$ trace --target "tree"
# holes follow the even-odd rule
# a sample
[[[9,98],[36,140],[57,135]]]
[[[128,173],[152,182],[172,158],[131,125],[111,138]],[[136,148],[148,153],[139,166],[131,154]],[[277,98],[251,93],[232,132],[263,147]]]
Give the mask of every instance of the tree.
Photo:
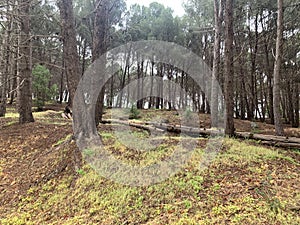
[[[20,16],[21,20],[20,25],[21,25],[20,38],[20,43],[19,52],[21,57],[20,60],[20,70],[18,80],[18,96],[17,103],[18,101],[19,122],[22,124],[32,122],[34,122],[32,111],[32,52],[31,45],[30,22],[30,14],[31,0],[21,0],[19,4],[20,10]]]
[[[107,36],[109,27],[108,21],[109,5],[109,1],[107,0],[97,0],[96,3],[94,27],[93,43],[92,52],[92,63],[96,60],[103,54],[107,51],[108,43]],[[100,91],[100,93],[98,97],[96,106],[95,119],[96,125],[98,125],[102,120],[103,111],[104,103],[105,87],[103,87]]]
[[[72,107],[72,102],[74,98],[75,94],[80,78],[80,69],[79,67],[80,63],[79,56],[77,50],[77,45],[75,25],[72,0],[61,0],[57,3],[60,10],[61,22],[61,30],[63,42],[63,46],[64,62],[68,88],[70,96],[69,102]]]
[[[214,55],[213,62],[212,79],[212,83],[211,104],[211,119],[212,127],[217,127],[218,123],[218,97],[217,80],[219,76],[220,70],[220,54],[221,34],[221,20],[222,8],[222,4],[221,0],[214,0],[214,8],[215,26]]]
[[[233,70],[233,51],[232,53],[233,45],[233,35],[234,37],[233,28],[233,0],[225,0],[225,48],[224,59],[225,61],[224,68],[225,86],[224,84],[225,92],[225,103],[226,107],[225,118],[225,131],[226,135],[233,136],[235,131],[234,124],[234,102],[233,97],[234,99],[233,84],[233,79],[234,75]]]
[[[276,135],[280,136],[284,136],[284,131],[281,119],[282,118],[280,108],[280,101],[281,103],[280,94],[280,72],[282,60],[282,55],[283,33],[283,0],[279,0],[277,1],[278,5],[277,26],[277,30],[276,49],[276,53],[274,69],[274,78],[273,95],[274,113],[275,127]]]
[[[6,9],[7,13],[5,26],[5,30],[3,39],[2,52],[2,57],[3,70],[2,79],[1,81],[2,87],[0,87],[0,117],[4,117],[6,113],[7,99],[9,76],[10,78],[9,74],[11,70],[12,66],[11,67],[12,63],[11,57],[12,59],[12,54],[11,47],[12,49],[11,43],[13,28],[13,18],[10,14],[10,10],[9,1],[7,0],[6,3]]]
[[[32,72],[33,76],[33,93],[35,98],[34,102],[38,109],[38,111],[42,110],[45,104],[45,101],[49,100],[56,95],[57,91],[57,85],[53,85],[49,88],[49,82],[51,78],[51,75],[49,70],[44,66],[40,65],[36,65],[33,70]]]

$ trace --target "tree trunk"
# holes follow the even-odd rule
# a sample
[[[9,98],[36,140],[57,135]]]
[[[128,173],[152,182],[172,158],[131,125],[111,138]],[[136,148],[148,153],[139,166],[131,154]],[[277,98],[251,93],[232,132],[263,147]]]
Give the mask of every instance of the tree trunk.
[[[14,75],[14,77],[12,79],[12,83],[10,92],[11,92],[9,103],[9,105],[12,105],[15,99],[16,94],[15,96],[16,91],[15,91],[17,87],[17,71]],[[16,67],[16,65],[13,66]]]
[[[258,13],[256,13],[254,22],[255,24],[255,30],[254,47],[252,44],[253,38],[251,34],[252,32],[250,26],[249,27],[249,44],[251,51],[250,57],[251,59],[251,66],[250,81],[251,79],[250,88],[250,96],[249,107],[248,118],[249,120],[253,120],[256,116],[257,100],[256,102],[257,96],[257,88],[256,81],[257,83],[256,70],[256,62],[258,47]],[[249,16],[250,17],[250,13]],[[249,19],[250,22],[250,18]]]
[[[12,28],[12,20],[10,15],[7,19],[6,35],[6,38],[3,39],[3,62],[5,63],[4,68],[4,74],[2,74],[2,92],[0,95],[0,117],[4,117],[6,113],[7,100],[8,84],[8,80],[10,69],[11,63],[10,65],[11,49],[11,43],[10,43]],[[7,0],[7,11],[9,11],[9,3]]]
[[[214,0],[214,8],[215,26],[215,30],[214,51],[213,63],[212,80],[212,85],[211,100],[210,105],[211,103],[211,121],[212,127],[217,127],[218,123],[218,97],[219,99],[217,86],[218,84],[218,79],[220,71],[220,54],[221,34],[221,20],[222,8],[222,4],[220,0]]]
[[[77,50],[77,44],[75,27],[75,23],[72,0],[59,0],[58,4],[59,10],[60,8],[61,23],[63,43],[63,49],[65,69],[65,75],[66,75],[69,94],[69,102],[72,107],[74,97],[80,78],[80,61],[79,56]]]
[[[87,64],[86,55],[87,57],[87,50],[88,46],[87,44],[87,40],[85,39],[83,44],[82,55],[82,70],[81,68],[82,72],[81,71],[82,76],[83,76],[85,72]]]
[[[278,9],[277,28],[276,51],[275,63],[274,68],[274,76],[273,97],[274,111],[275,127],[276,135],[280,136],[284,136],[284,131],[281,118],[282,118],[280,110],[280,76],[280,71],[282,59],[282,55],[283,33],[283,0],[279,0],[277,1],[278,5]]]
[[[288,122],[293,126],[295,124],[294,109],[294,102],[293,98],[294,94],[294,88],[295,88],[293,84],[292,85],[290,81],[287,81],[286,93],[287,109]]]
[[[300,118],[299,112],[300,108],[299,107],[300,103],[299,105],[300,101],[300,92],[299,85],[297,82],[295,85],[295,94],[294,103],[295,107],[294,105],[295,111],[295,124],[292,125],[293,127],[298,128],[300,123],[299,122],[299,116]]]
[[[144,61],[139,62],[139,58],[138,60],[138,70],[137,72],[138,78],[137,97],[137,109],[143,109],[143,105],[142,92],[143,94],[142,86],[142,84],[143,86],[142,81],[144,70]]]
[[[14,50],[15,51],[11,58],[13,62],[12,65],[12,73],[13,75],[11,88],[10,92],[11,92],[10,100],[9,104],[12,105],[16,96],[17,96],[17,80],[19,68],[19,53],[18,48],[19,47],[15,47]],[[17,46],[18,44],[18,32],[15,32],[17,39],[16,37],[13,41],[14,45]],[[18,23],[16,23],[14,25],[16,29],[18,27]]]
[[[30,24],[30,6],[31,0],[20,0],[20,14],[21,20],[20,24],[21,26],[20,39],[20,43],[19,52],[21,56],[20,61],[20,68],[18,80],[18,101],[19,123],[22,124],[27,123],[34,122],[32,111],[32,51],[31,47]]]
[[[226,107],[225,118],[225,131],[226,135],[233,136],[235,131],[234,124],[234,101],[233,94],[234,96],[233,89],[233,51],[232,53],[233,45],[233,35],[234,37],[233,28],[233,0],[226,0],[225,13],[225,66],[224,70],[225,82],[225,103]]]
[[[93,43],[92,58],[92,63],[96,60],[107,51],[107,35],[108,23],[107,25],[108,19],[108,9],[109,1],[107,0],[96,0],[95,4],[97,8],[96,9],[94,27]],[[96,105],[95,120],[97,126],[102,120],[103,111],[104,107],[104,103],[105,87],[103,87],[100,91]]]
[[[151,79],[150,92],[149,107],[147,108],[151,109],[153,107],[154,103],[154,97],[152,96],[153,94],[153,85],[154,81],[153,83],[154,75],[155,63],[152,59],[151,64],[151,75],[150,73]]]

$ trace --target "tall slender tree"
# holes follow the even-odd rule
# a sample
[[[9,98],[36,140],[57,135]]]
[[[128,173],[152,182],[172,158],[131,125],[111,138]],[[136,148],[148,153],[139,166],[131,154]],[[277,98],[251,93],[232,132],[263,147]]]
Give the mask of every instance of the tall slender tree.
[[[10,40],[11,42],[12,24],[13,24],[12,17],[13,16],[9,15],[10,8],[8,0],[6,2],[7,5],[6,8],[8,14],[6,19],[7,19],[6,23],[5,34],[6,37],[3,38],[3,43],[2,48],[3,46],[2,53],[2,57],[3,71],[2,78],[1,82],[2,86],[0,89],[0,117],[4,117],[6,113],[7,98],[8,86],[8,82],[10,66],[11,50],[11,45]]]
[[[108,40],[107,39],[107,35],[109,27],[108,26],[108,19],[109,1],[107,0],[97,0],[96,3],[95,15],[94,28],[93,42],[92,53],[92,60],[93,62],[98,59],[101,55],[105,53],[107,49]],[[98,125],[101,121],[102,119],[104,103],[105,87],[103,87],[99,94],[96,106],[95,119],[96,124]]]
[[[30,14],[31,0],[22,0],[19,2],[20,16],[21,20],[20,25],[21,26],[20,33],[20,43],[19,52],[21,57],[20,60],[20,69],[18,79],[18,96],[17,103],[18,101],[19,122],[22,124],[32,122],[34,122],[32,111],[32,50],[31,45],[30,22]]]
[[[220,70],[220,54],[221,34],[221,23],[222,5],[221,0],[214,0],[214,8],[215,26],[215,30],[214,51],[213,65],[212,78],[212,82],[211,103],[211,115],[212,127],[217,127],[218,123],[218,97],[219,99],[217,84],[218,84],[217,80],[219,76]]]
[[[225,105],[226,110],[225,115],[225,131],[226,135],[233,136],[235,131],[234,124],[234,102],[233,79],[234,75],[233,66],[233,39],[234,35],[233,30],[233,0],[226,0],[225,3],[225,51],[224,55],[225,59],[224,69],[225,85],[224,84],[225,90],[224,89],[225,97]]]
[[[281,92],[280,87],[280,72],[282,60],[282,55],[283,33],[283,0],[278,0],[277,2],[278,6],[277,25],[277,29],[276,50],[276,54],[274,68],[274,76],[273,97],[274,111],[275,127],[276,135],[280,136],[284,136],[284,131],[281,118],[282,118],[280,108],[280,104],[281,100],[280,93]]]
[[[74,15],[73,8],[73,4],[72,0],[58,0],[58,6],[60,10],[61,22],[61,27],[63,42],[63,49],[65,70],[65,74],[67,79],[67,83],[70,96],[69,102],[71,105],[80,79],[80,63],[79,56],[77,50],[77,45],[75,25]]]

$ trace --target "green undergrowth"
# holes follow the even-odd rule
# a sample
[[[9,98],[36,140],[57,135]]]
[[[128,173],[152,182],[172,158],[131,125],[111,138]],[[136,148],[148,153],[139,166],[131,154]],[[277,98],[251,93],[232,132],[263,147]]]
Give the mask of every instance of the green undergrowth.
[[[36,120],[42,123],[48,124],[61,125],[65,125],[72,122],[71,121],[71,120],[66,119],[62,117],[62,110],[61,112],[59,111],[48,110],[46,111],[38,112],[34,112],[33,115]]]
[[[289,154],[279,150],[255,146],[232,139],[226,139],[220,152],[205,169],[199,166],[205,154],[203,148],[198,146],[192,155],[190,162],[176,175],[160,183],[145,187],[131,187],[115,183],[99,176],[89,165],[85,165],[75,174],[66,173],[39,186],[34,186],[28,190],[26,195],[21,197],[20,201],[15,209],[0,219],[0,224],[6,225],[27,224],[63,224],[67,225],[82,224],[172,224],[176,225],[193,224],[245,224],[250,225],[277,224],[296,225],[300,224],[299,212],[290,209],[290,205],[295,206],[300,200],[300,190],[298,189],[300,181],[299,170],[299,162]],[[143,153],[138,156],[116,138],[114,134],[106,132],[100,133],[108,151],[129,162],[138,160],[141,165],[147,165],[170,155],[177,144],[179,138],[169,139],[167,138],[154,149]],[[136,136],[144,137],[143,133]]]
[[[62,111],[58,111],[48,110],[47,111],[37,112],[33,112],[33,116],[36,121],[47,124],[63,125],[67,124],[71,122],[71,120],[67,120],[63,118],[62,117]],[[5,116],[6,119],[10,119],[10,121],[6,122],[5,126],[10,126],[15,124],[18,123],[19,114],[17,113],[16,109],[12,108],[8,108],[8,110]]]

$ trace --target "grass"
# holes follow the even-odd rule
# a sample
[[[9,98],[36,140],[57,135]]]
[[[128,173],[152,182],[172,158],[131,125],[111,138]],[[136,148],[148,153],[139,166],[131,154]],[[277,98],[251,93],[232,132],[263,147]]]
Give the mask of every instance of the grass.
[[[53,147],[57,147],[63,144],[67,141],[71,139],[70,138],[73,136],[70,134],[68,135],[64,138],[58,141],[58,142],[51,146]]]
[[[16,119],[14,118],[19,118],[19,114],[15,112],[9,112],[5,114],[5,118],[11,118]]]
[[[117,158],[129,164],[145,166],[167,158],[172,154],[180,141],[188,143],[192,140],[197,140],[196,147],[189,162],[175,175],[161,182],[145,187],[133,187],[119,184],[102,177],[86,164],[74,172],[69,168],[64,172],[46,182],[37,185],[32,184],[25,194],[19,196],[19,201],[13,205],[0,217],[0,225],[55,224],[73,225],[80,224],[145,224],[149,225],[162,224],[184,225],[195,224],[201,224],[205,225],[214,224],[218,225],[225,224],[238,225],[242,224],[257,225],[273,224],[294,225],[300,224],[299,212],[290,210],[290,206],[297,206],[300,201],[299,153],[255,145],[250,142],[231,139],[225,139],[220,152],[206,168],[202,169],[199,165],[205,153],[204,147],[207,142],[205,138],[191,139],[187,137],[155,137],[150,140],[147,132],[140,132],[133,130],[128,137],[128,131],[119,130],[115,132],[101,130],[100,135],[107,151]],[[53,117],[55,123],[59,118],[59,113],[48,113],[43,112],[34,114],[39,120],[44,121]],[[4,175],[6,162],[0,159],[0,175]],[[56,142],[52,147],[58,147],[64,144],[69,136]],[[91,149],[85,149],[84,154],[88,157],[96,153]],[[0,211],[6,210],[5,206],[0,206]],[[131,149],[132,144],[137,148]],[[151,115],[145,115],[150,119]]]
[[[267,180],[266,186],[259,186],[251,193],[241,186],[238,181],[244,178],[266,180],[270,174],[270,168],[265,165],[267,161],[276,161],[283,162],[295,167],[294,160],[286,160],[286,156],[276,150],[253,146],[235,140],[225,139],[226,151],[221,153],[214,161],[207,170],[199,171],[196,162],[203,156],[203,152],[200,148],[194,152],[192,161],[179,173],[164,182],[147,187],[131,187],[114,183],[99,176],[87,165],[78,171],[79,178],[75,180],[74,175],[65,175],[57,179],[53,179],[41,186],[32,187],[22,199],[15,211],[7,214],[4,218],[0,219],[2,225],[15,224],[136,224],[226,224],[247,224],[284,224],[295,225],[300,223],[300,216],[284,208],[291,196],[286,196],[280,193],[273,193],[273,186],[267,186],[275,180],[275,174],[272,179]],[[144,164],[148,163],[169,151],[171,143],[159,146],[145,158]],[[245,170],[236,176],[231,175],[242,168]],[[102,137],[109,139],[112,134],[104,133]],[[297,193],[297,197],[300,201],[300,190],[292,190]],[[289,172],[295,176],[287,180],[296,178],[299,182],[299,176]],[[112,142],[111,147],[121,147]],[[236,168],[236,171],[231,171],[231,168]],[[125,148],[125,152],[130,150]]]

